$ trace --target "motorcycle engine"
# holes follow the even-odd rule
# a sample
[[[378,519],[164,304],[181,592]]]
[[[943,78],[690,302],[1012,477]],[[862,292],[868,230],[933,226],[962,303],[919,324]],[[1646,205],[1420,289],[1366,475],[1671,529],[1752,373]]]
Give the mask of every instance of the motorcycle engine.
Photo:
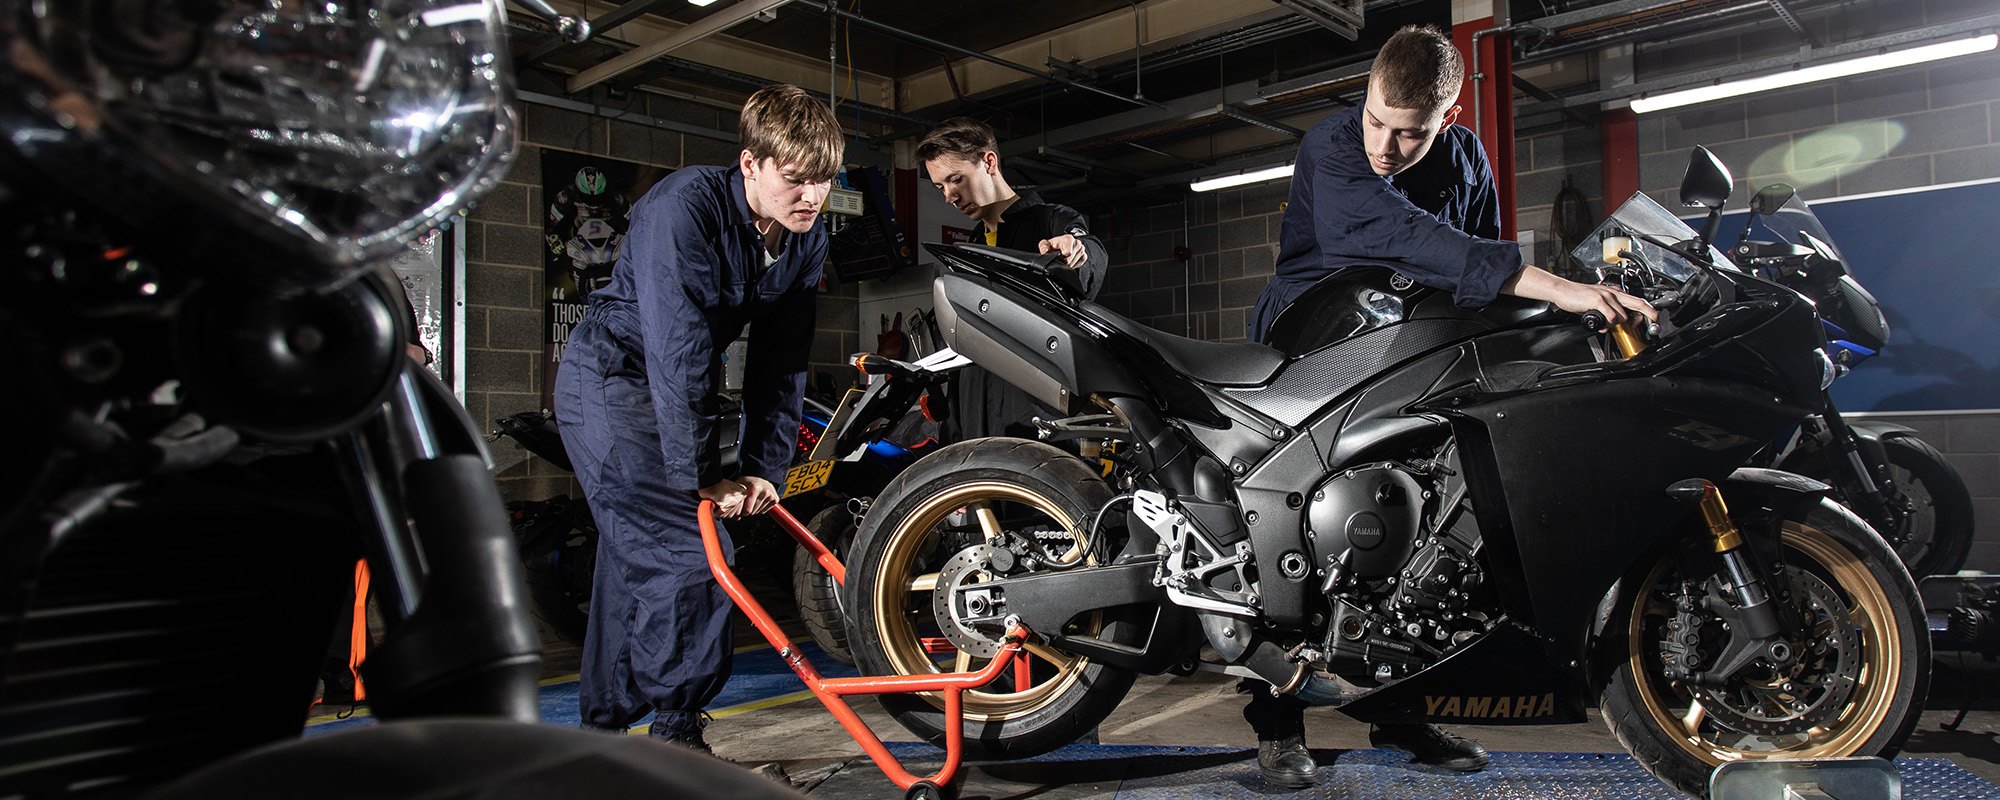
[[[1324,648],[1330,672],[1392,681],[1428,666],[1454,646],[1483,631],[1487,617],[1472,604],[1483,578],[1476,557],[1479,533],[1442,479],[1395,463],[1381,463],[1334,474],[1317,486],[1306,509],[1307,531],[1330,612]]]

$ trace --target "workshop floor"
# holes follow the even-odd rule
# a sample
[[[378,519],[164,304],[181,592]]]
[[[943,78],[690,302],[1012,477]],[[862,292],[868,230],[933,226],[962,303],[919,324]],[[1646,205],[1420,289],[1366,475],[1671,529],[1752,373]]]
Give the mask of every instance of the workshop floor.
[[[711,709],[715,718],[705,735],[717,754],[747,765],[775,763],[810,789],[831,775],[861,771],[881,781],[857,745],[746,623],[739,623],[735,677],[726,693]],[[1254,757],[1255,736],[1240,715],[1245,697],[1235,692],[1235,678],[1205,673],[1190,677],[1141,676],[1126,699],[1097,730],[1101,745],[1196,748],[1206,755],[1189,761],[1201,765],[1220,757],[1236,763]],[[1931,697],[1918,728],[1902,752],[1904,757],[1944,759],[1991,784],[2000,784],[2000,666],[1971,655],[1952,653],[1941,655],[1935,667]],[[1621,753],[1625,752],[1592,710],[1588,724],[1547,726],[1452,726],[1453,731],[1476,740],[1495,753]],[[575,682],[580,651],[571,645],[553,641],[546,643],[542,708],[545,723],[575,725]],[[1332,710],[1307,712],[1307,743],[1319,751],[1368,751],[1368,727]],[[908,741],[912,738],[870,700],[858,697],[853,706],[885,742]],[[358,716],[341,721],[324,712],[308,727],[308,737],[369,722],[364,708]],[[840,666],[801,638],[801,647],[814,664],[829,675],[842,674]],[[1971,709],[1957,729],[1946,728],[1969,695]],[[2000,797],[2000,786],[1986,785],[1966,796]],[[775,595],[764,602],[776,613],[790,605]],[[802,630],[795,620],[780,620],[787,630]],[[825,783],[832,795],[841,781]],[[1020,796],[1041,795],[1048,787]]]

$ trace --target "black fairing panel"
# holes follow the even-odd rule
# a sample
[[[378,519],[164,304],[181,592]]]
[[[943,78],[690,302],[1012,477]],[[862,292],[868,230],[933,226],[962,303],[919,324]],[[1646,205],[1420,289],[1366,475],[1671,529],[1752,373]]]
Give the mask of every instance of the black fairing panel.
[[[1465,319],[1429,319],[1382,326],[1293,360],[1268,386],[1253,390],[1225,389],[1229,396],[1291,427],[1305,422],[1328,404],[1380,374],[1385,367],[1408,360],[1476,335],[1488,328],[1481,322]]]
[[[1399,279],[1394,271],[1384,267],[1362,267],[1344,270],[1320,281],[1301,294],[1273,321],[1264,342],[1294,358],[1360,334],[1403,321],[1416,296],[1433,291]]]
[[[1488,327],[1506,327],[1550,313],[1548,304],[1502,294],[1482,309],[1458,309],[1451,294],[1413,283],[1387,266],[1360,266],[1340,270],[1306,290],[1274,320],[1264,339],[1266,344],[1296,358],[1358,335],[1413,319],[1452,319],[1475,320]]]
[[[1526,613],[1552,641],[1557,656],[1578,654],[1597,602],[1620,575],[1694,513],[1692,508],[1669,498],[1664,489],[1673,482],[1698,477],[1721,483],[1760,446],[1807,414],[1807,409],[1738,382],[1654,377],[1576,385],[1511,395],[1438,409],[1453,420],[1469,485],[1487,490],[1472,499],[1492,558],[1519,562],[1522,584],[1499,586],[1504,600],[1515,613]]]
[[[991,251],[932,245],[928,248],[950,269],[933,283],[934,303],[941,331],[952,349],[1055,408],[1069,410],[1074,398],[1091,395],[1147,397],[1161,413],[1208,425],[1223,426],[1230,424],[1199,386],[1164,361],[1158,352],[1060,294],[1043,275]]]
[[[942,331],[952,349],[1049,406],[1067,412],[1073,386],[1082,394],[1107,388],[1117,395],[1138,392],[1140,385],[1078,326],[986,279],[970,275],[948,274],[935,279],[934,301]],[[1090,375],[1091,388],[1086,388],[1081,380]]]

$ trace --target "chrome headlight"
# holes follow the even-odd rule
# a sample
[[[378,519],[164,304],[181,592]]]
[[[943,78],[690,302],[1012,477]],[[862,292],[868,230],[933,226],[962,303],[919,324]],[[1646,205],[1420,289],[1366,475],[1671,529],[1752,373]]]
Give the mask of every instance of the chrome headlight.
[[[498,180],[515,152],[517,124],[499,0],[258,0],[47,2],[0,0],[0,43],[9,49],[0,74],[23,113],[8,121],[9,143],[46,176],[105,184],[79,189],[111,208],[193,203],[284,239],[336,272],[386,256],[463,208]]]

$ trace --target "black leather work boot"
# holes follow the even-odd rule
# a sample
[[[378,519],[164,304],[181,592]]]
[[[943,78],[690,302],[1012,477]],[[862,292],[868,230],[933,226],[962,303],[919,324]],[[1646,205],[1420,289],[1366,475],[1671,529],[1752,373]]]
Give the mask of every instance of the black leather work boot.
[[[660,740],[688,747],[703,753],[713,755],[713,751],[703,738],[703,730],[710,719],[705,712],[658,712],[649,727],[647,735]]]
[[[1436,725],[1423,723],[1380,723],[1371,727],[1370,742],[1374,747],[1395,750],[1409,754],[1418,762],[1458,771],[1479,771],[1488,765],[1490,757],[1481,745],[1469,739],[1455,735]]]
[[[1269,684],[1262,681],[1246,680],[1238,684],[1238,691],[1250,694],[1251,698],[1244,710],[1244,716],[1256,733],[1259,741],[1257,761],[1262,777],[1272,784],[1287,788],[1305,788],[1315,784],[1317,766],[1304,741],[1303,712],[1307,705],[1293,696],[1273,696]]]

